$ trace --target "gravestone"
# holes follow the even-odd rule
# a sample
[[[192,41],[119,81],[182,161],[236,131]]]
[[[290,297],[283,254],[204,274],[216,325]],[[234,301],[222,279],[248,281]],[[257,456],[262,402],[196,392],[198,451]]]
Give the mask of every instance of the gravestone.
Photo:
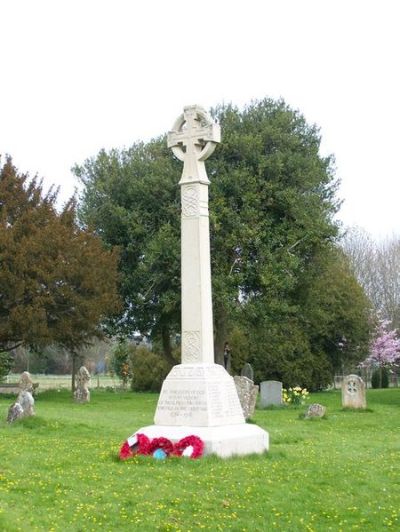
[[[10,406],[8,410],[7,421],[9,423],[11,423],[22,417],[23,417],[23,409],[19,402],[16,401]]]
[[[255,410],[259,387],[258,385],[254,385],[254,382],[245,376],[234,376],[234,380],[236,388],[238,394],[244,417],[247,419],[251,417]]]
[[[343,378],[342,385],[342,405],[344,408],[365,409],[367,405],[366,404],[366,397],[365,384],[361,377],[355,374],[351,374]]]
[[[90,380],[90,374],[85,366],[81,366],[76,375],[75,380],[76,388],[74,394],[74,398],[76,402],[83,403],[90,401],[90,392],[88,387]]]
[[[184,162],[180,183],[181,191],[181,298],[182,302],[181,325],[181,364],[174,366],[164,381],[155,413],[155,424],[138,430],[135,434],[141,433],[150,438],[165,437],[175,442],[188,435],[196,435],[204,441],[204,454],[216,454],[221,457],[263,452],[268,449],[268,433],[255,425],[246,424],[233,378],[228,373],[223,366],[214,363],[214,354],[208,200],[208,189],[209,183],[204,162],[213,152],[220,139],[220,130],[202,107],[188,106],[174,124],[173,129],[168,135],[168,144],[177,158]]]
[[[249,379],[254,382],[254,372],[252,367],[250,363],[245,363],[241,371],[241,376],[247,377]]]
[[[326,412],[326,407],[320,404],[316,403],[314,403],[309,406],[305,415],[305,418],[320,418],[325,416]]]
[[[278,381],[270,380],[272,381],[265,381],[261,382],[260,387],[260,406],[263,408],[270,406],[282,406],[282,382]]]
[[[24,371],[21,375],[19,383],[20,390],[23,391],[27,391],[31,393],[32,394],[34,389],[34,385],[30,374],[28,371]]]
[[[34,415],[34,400],[32,395],[29,391],[23,390],[19,393],[17,400],[9,407],[7,418],[7,422],[10,423],[14,422],[17,419]]]

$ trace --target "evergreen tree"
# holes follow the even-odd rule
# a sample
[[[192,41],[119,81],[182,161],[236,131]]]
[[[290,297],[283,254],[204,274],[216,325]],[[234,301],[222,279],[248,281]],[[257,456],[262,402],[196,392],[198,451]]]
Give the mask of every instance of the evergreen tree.
[[[70,200],[59,214],[55,206],[57,193],[52,190],[44,195],[41,183],[18,173],[9,157],[6,162],[0,166],[0,351],[9,351],[21,345],[36,349],[53,344],[63,347],[73,353],[90,342],[93,337],[102,335],[101,323],[106,315],[118,310],[117,279],[117,251],[104,251],[102,241],[88,230],[80,229],[75,220],[75,200]]]
[[[213,114],[221,124],[223,140],[206,164],[210,182],[210,223],[216,360],[222,364],[223,347],[233,329],[240,329],[249,346],[248,361],[255,362],[258,379],[273,375],[304,386],[315,381],[317,388],[331,378],[335,358],[326,352],[328,340],[322,342],[317,319],[312,328],[303,308],[312,309],[311,293],[317,305],[324,303],[312,286],[324,277],[323,256],[331,256],[326,264],[339,260],[333,251],[338,230],[333,218],[338,206],[332,158],[319,156],[320,139],[317,127],[308,125],[301,114],[290,109],[284,102],[267,99],[250,105],[241,111],[231,105],[214,109]],[[169,337],[180,329],[180,201],[178,184],[182,165],[175,160],[163,137],[122,150],[103,151],[74,170],[84,185],[80,209],[82,222],[95,228],[108,245],[122,247],[120,270],[122,274],[121,291],[125,308],[119,318],[113,322],[114,330],[141,330],[163,339],[164,355],[172,361]],[[325,334],[335,343],[344,335],[353,343],[351,326],[340,328],[340,306],[331,304],[332,313],[339,311],[335,327],[335,315],[330,316],[332,324]],[[365,313],[357,308],[352,320],[364,319]],[[318,375],[313,377],[317,359],[322,363]],[[331,298],[335,299],[335,288],[331,287]],[[346,289],[343,282],[338,291]],[[357,303],[365,305],[361,297]]]

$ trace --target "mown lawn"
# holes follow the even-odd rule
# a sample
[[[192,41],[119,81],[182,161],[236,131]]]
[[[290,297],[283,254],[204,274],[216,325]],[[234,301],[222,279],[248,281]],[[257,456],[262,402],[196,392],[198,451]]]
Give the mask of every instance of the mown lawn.
[[[5,421],[10,398],[0,397],[0,530],[80,531],[99,530],[235,530],[240,531],[297,530],[334,531],[400,529],[400,389],[367,390],[368,412],[342,411],[339,391],[311,395],[309,402],[320,402],[328,407],[327,420],[305,421],[298,416],[306,407],[255,411],[254,421],[269,431],[271,440],[270,452],[265,455],[224,460],[211,457],[196,460],[171,458],[161,462],[149,457],[138,457],[126,462],[118,462],[117,455],[121,443],[135,430],[152,422],[157,399],[155,394],[113,393],[93,389],[91,404],[74,404],[67,390],[43,392],[36,399],[36,416],[8,426]]]

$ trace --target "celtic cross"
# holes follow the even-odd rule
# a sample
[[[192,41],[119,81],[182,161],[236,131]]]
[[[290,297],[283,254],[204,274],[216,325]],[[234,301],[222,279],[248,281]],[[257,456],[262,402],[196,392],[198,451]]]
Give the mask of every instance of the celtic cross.
[[[213,332],[210,255],[208,200],[208,187],[209,183],[204,162],[213,152],[220,139],[220,129],[218,124],[214,123],[203,107],[195,106],[186,106],[183,113],[175,122],[172,130],[168,135],[168,144],[177,158],[184,162],[182,176],[180,181],[182,212],[181,223],[182,337],[181,341],[182,363],[191,364],[214,363]]]
[[[220,142],[220,130],[219,125],[213,122],[207,112],[200,106],[195,105],[185,107],[184,112],[175,122],[172,130],[168,134],[168,146],[177,158],[184,162],[182,177],[180,184],[191,182],[201,182],[205,184],[209,183],[205,169],[204,161],[212,154],[216,146],[216,143]]]

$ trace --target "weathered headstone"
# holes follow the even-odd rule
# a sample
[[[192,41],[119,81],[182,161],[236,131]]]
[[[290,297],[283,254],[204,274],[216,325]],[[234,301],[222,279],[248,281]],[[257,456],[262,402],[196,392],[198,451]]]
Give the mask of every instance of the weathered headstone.
[[[249,379],[254,382],[254,372],[253,368],[250,363],[245,363],[241,371],[241,376],[247,377]]]
[[[23,413],[24,417],[32,416],[35,414],[34,411],[34,402],[35,402],[32,395],[29,391],[23,390],[25,391],[21,391],[19,395],[17,400],[18,402],[21,406],[23,410]]]
[[[89,373],[85,366],[81,366],[76,375],[75,379],[76,389],[74,393],[74,398],[76,402],[82,403],[90,401],[90,392],[88,386],[91,378]]]
[[[34,409],[34,400],[32,395],[29,391],[23,390],[19,394],[17,399],[9,408],[7,418],[7,422],[10,423],[14,422],[17,419],[24,417],[32,416],[35,414]]]
[[[204,441],[206,455],[214,453],[223,457],[239,454],[261,453],[268,449],[268,433],[255,425],[246,424],[234,382],[223,366],[214,363],[212,302],[208,203],[208,190],[209,182],[204,162],[213,152],[220,139],[220,130],[202,107],[188,106],[177,120],[168,136],[168,144],[177,158],[184,162],[181,180],[181,276],[182,318],[181,351],[182,363],[173,367],[163,383],[155,415],[155,424],[137,431],[151,438],[164,436],[174,442],[191,433]]]
[[[30,374],[28,371],[24,371],[21,375],[19,383],[19,388],[20,386],[21,391],[26,391],[31,393],[32,394],[34,389],[34,385]]]
[[[10,406],[8,410],[7,421],[9,423],[11,423],[15,421],[23,416],[23,409],[19,402],[16,401]]]
[[[305,418],[321,418],[325,416],[326,412],[326,407],[320,404],[316,403],[314,403],[309,406],[305,415]]]
[[[366,404],[366,397],[365,384],[361,377],[355,374],[351,374],[343,378],[342,385],[342,405],[344,408],[365,409],[367,405]]]
[[[278,381],[270,380],[272,381],[265,381],[261,382],[260,387],[260,406],[263,408],[270,406],[282,406],[282,382]]]
[[[256,404],[259,387],[258,385],[254,385],[254,382],[245,376],[234,376],[234,380],[235,384],[238,394],[244,417],[247,419],[251,417],[254,412]]]

